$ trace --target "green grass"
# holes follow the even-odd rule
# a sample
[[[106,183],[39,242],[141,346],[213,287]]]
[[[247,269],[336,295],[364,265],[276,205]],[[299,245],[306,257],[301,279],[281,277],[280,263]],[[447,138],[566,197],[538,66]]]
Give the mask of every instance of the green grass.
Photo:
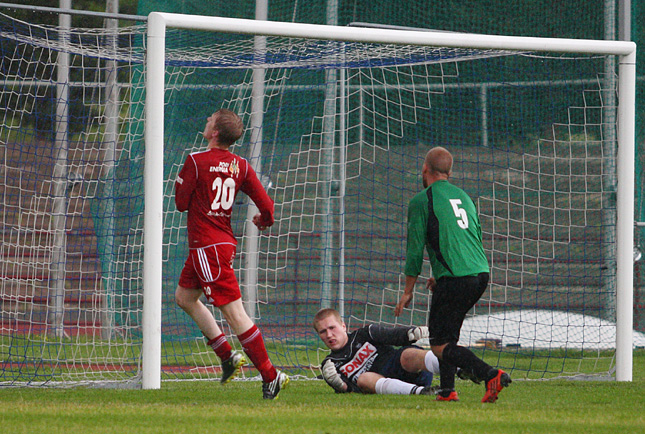
[[[497,404],[480,404],[483,387],[458,380],[457,387],[462,401],[455,403],[438,403],[428,397],[414,396],[336,395],[322,381],[302,380],[292,382],[276,401],[266,401],[261,398],[260,383],[255,381],[236,381],[224,387],[216,382],[163,382],[160,390],[0,388],[0,425],[3,434],[20,433],[174,433],[331,433],[504,433],[639,434],[645,432],[645,354],[638,352],[634,360],[634,381],[630,383],[559,380],[541,381],[516,381],[501,393]]]

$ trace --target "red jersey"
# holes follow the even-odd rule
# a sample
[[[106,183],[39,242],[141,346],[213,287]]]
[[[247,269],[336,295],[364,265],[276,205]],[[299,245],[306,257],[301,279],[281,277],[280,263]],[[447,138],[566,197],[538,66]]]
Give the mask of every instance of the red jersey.
[[[175,201],[177,209],[182,212],[188,210],[187,228],[189,248],[197,248],[223,242],[238,244],[231,227],[232,208],[238,191],[241,190],[251,198],[261,212],[261,225],[270,226],[274,223],[274,202],[268,195],[248,161],[226,150],[216,148],[189,154],[176,180],[175,187]]]

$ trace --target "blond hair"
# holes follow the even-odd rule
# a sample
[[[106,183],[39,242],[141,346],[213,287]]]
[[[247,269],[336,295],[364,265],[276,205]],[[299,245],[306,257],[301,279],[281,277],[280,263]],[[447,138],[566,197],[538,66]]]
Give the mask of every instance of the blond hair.
[[[343,323],[342,319],[338,311],[332,308],[325,308],[318,311],[315,315],[313,319],[313,326],[314,330],[318,331],[317,326],[318,322],[328,317],[332,316],[337,319],[339,323]]]
[[[244,126],[240,117],[232,111],[227,109],[220,109],[215,114],[214,128],[218,131],[218,140],[221,144],[230,146],[241,137],[244,131]]]

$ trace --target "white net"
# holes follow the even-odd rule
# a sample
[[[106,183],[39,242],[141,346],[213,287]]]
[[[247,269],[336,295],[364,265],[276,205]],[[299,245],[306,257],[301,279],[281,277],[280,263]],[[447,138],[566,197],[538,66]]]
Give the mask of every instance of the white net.
[[[260,238],[257,253],[244,230],[248,200],[239,196],[232,226],[240,241],[236,266],[246,305],[264,334],[272,362],[295,375],[311,376],[325,352],[311,327],[311,318],[322,305],[341,309],[350,329],[367,323],[424,324],[431,300],[420,279],[412,307],[397,319],[392,311],[401,292],[408,201],[419,189],[422,158],[431,146],[445,146],[456,156],[453,181],[477,200],[491,271],[491,287],[472,313],[488,327],[463,328],[462,343],[481,350],[488,362],[530,378],[570,375],[607,375],[613,367],[613,349],[596,346],[596,333],[586,333],[586,341],[555,339],[561,322],[528,313],[545,309],[607,320],[598,328],[612,323],[615,279],[614,239],[614,166],[606,161],[614,153],[615,105],[604,103],[603,92],[615,93],[615,79],[603,76],[604,58],[584,56],[561,58],[492,51],[314,41],[273,37],[264,39],[265,51],[255,50],[253,37],[172,31],[168,35],[166,68],[162,378],[167,379],[210,378],[219,376],[219,361],[190,319],[174,303],[174,290],[187,253],[184,215],[174,209],[173,181],[187,155],[206,146],[200,134],[207,116],[222,106],[240,113],[248,129],[233,151],[250,159],[276,203],[276,224]],[[138,384],[140,375],[143,237],[144,28],[130,27],[109,38],[107,31],[74,29],[71,33],[19,23],[0,15],[3,56],[0,137],[0,195],[3,212],[0,328],[1,384]],[[260,125],[253,125],[253,68],[264,70],[260,158],[249,157]],[[548,331],[527,340],[516,336],[545,323]],[[62,53],[68,53],[70,68],[62,81],[59,75]],[[251,255],[258,255],[258,269],[245,268]],[[222,323],[231,343],[239,347],[236,339]],[[257,271],[257,287],[247,278]]]

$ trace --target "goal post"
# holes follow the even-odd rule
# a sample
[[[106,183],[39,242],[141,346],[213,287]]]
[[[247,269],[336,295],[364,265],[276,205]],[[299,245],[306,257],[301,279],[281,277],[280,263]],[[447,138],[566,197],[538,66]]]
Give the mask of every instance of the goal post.
[[[148,26],[146,155],[151,157],[146,166],[153,166],[146,173],[146,240],[150,239],[151,246],[146,245],[146,261],[153,261],[154,265],[145,266],[148,273],[144,279],[146,299],[160,299],[159,262],[158,250],[162,232],[161,211],[158,207],[163,201],[159,187],[163,182],[162,163],[159,159],[163,152],[164,104],[164,40],[167,28],[175,28],[230,33],[371,43],[421,45],[444,47],[566,53],[608,54],[620,56],[618,86],[620,101],[618,108],[617,207],[616,239],[617,291],[616,380],[630,382],[632,378],[633,274],[632,254],[633,250],[635,91],[635,44],[631,42],[554,39],[397,30],[342,27],[170,14],[154,12],[149,15]],[[144,372],[144,387],[151,388],[159,387],[159,376],[156,367],[159,361],[158,346],[151,346],[155,352],[144,352],[144,365],[155,365],[149,377]],[[160,342],[160,323],[146,323],[145,336],[153,342]],[[154,302],[143,308],[156,311],[147,313],[149,318],[160,319],[160,305]]]
[[[633,275],[634,217],[635,147],[635,85],[636,81],[635,64],[635,44],[631,53],[622,55],[619,65],[619,83],[618,90],[621,100],[618,107],[618,141],[617,164],[618,181],[617,196],[616,250],[617,254],[616,339],[616,381],[632,381],[633,367],[633,302],[634,298]]]
[[[0,386],[75,386],[159,388],[164,380],[218,380],[222,365],[192,320],[176,305],[173,295],[187,254],[186,215],[174,207],[174,181],[188,154],[205,148],[201,128],[212,111],[225,107],[241,115],[246,131],[231,151],[248,159],[275,201],[275,225],[259,234],[249,223],[253,203],[239,194],[231,223],[239,242],[234,265],[247,311],[262,331],[271,361],[294,378],[315,378],[327,352],[310,325],[320,307],[337,307],[350,330],[371,323],[405,325],[426,323],[431,297],[424,285],[432,270],[425,264],[409,308],[396,318],[393,310],[403,288],[407,205],[422,188],[419,175],[424,155],[433,146],[446,146],[456,159],[451,180],[474,198],[480,216],[483,242],[492,269],[489,288],[466,318],[459,340],[492,365],[509,371],[514,379],[577,378],[631,380],[632,346],[645,347],[645,334],[632,330],[632,263],[634,192],[634,43],[471,35],[421,30],[324,26],[152,13],[143,25],[110,29],[42,26],[0,15],[0,51],[4,57],[0,78],[0,238]],[[217,308],[209,307],[233,347],[241,346]],[[251,366],[241,371],[242,380],[258,379]]]

